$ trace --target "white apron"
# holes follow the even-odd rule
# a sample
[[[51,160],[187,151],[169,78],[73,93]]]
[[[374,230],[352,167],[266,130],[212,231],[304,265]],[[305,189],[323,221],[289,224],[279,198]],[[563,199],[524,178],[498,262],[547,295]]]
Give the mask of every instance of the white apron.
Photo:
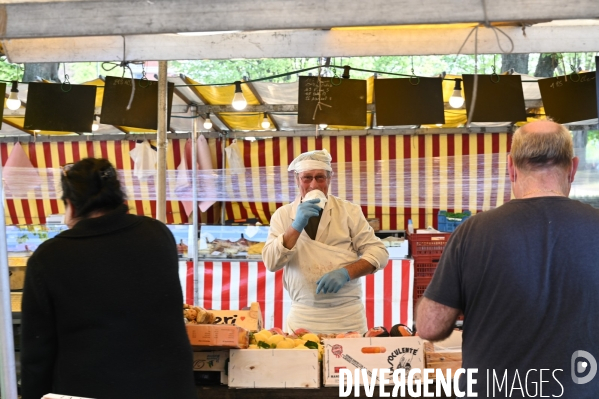
[[[317,281],[325,274],[354,262],[359,259],[356,253],[321,243],[312,239],[303,231],[296,244],[297,248],[296,255],[285,268],[284,284],[292,300],[292,305],[287,320],[287,328],[290,332],[299,328],[305,328],[316,333],[333,333],[353,331],[366,332],[367,328],[365,312],[362,300],[362,291],[360,278],[348,282],[336,293],[316,294]]]

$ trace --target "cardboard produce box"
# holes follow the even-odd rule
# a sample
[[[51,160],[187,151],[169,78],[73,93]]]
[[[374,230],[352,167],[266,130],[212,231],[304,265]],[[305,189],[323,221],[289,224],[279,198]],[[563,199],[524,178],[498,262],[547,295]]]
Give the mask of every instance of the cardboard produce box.
[[[214,379],[212,373],[216,374],[216,378],[220,381],[220,384],[226,385],[228,379],[227,372],[227,368],[229,356],[229,350],[220,350],[216,351],[194,351],[193,356],[194,360],[193,365],[194,374],[198,385],[203,385],[202,381],[213,381]],[[206,378],[208,374],[212,378]]]
[[[418,337],[373,337],[369,338],[324,339],[323,377],[325,386],[339,386],[339,369],[349,369],[353,376],[355,368],[366,369],[372,372],[373,369],[390,369],[390,376],[396,368],[405,368],[406,377],[412,368],[417,368],[421,370],[424,368],[424,340]],[[421,372],[413,376],[417,379],[421,379]],[[389,384],[393,384],[391,377]],[[377,377],[377,386],[380,383]]]
[[[250,349],[246,350],[230,350],[228,385],[232,388],[320,388],[320,364],[318,360],[318,350],[274,349]]]
[[[186,328],[189,339],[192,346],[195,350],[200,349],[214,349],[214,347],[229,348],[247,348],[249,344],[249,332],[244,328],[236,326],[220,325],[198,324],[187,324]]]
[[[259,302],[253,302],[248,310],[210,310],[210,312],[214,314],[215,318],[214,324],[235,325],[246,329],[253,332],[263,330],[263,321]]]
[[[218,350],[216,351],[194,351],[193,356],[194,361],[193,364],[193,371],[226,371],[226,365],[229,358],[229,350]]]

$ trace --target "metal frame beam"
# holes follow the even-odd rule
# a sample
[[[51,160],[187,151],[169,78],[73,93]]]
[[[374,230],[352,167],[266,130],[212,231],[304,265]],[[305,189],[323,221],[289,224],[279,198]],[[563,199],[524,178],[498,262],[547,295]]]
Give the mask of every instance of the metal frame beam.
[[[14,63],[39,62],[92,62],[138,60],[206,59],[312,57],[415,55],[433,55],[456,54],[464,43],[461,54],[498,54],[511,49],[510,39],[492,29],[483,27],[478,29],[478,39],[475,46],[474,34],[467,38],[473,27],[453,27],[444,25],[437,27],[420,28],[333,30],[285,30],[233,33],[203,36],[187,36],[172,34],[117,36],[95,36],[91,37],[45,38],[41,32],[40,38],[22,39],[3,39],[2,45],[10,61]],[[593,52],[599,50],[599,21],[565,21],[561,24],[552,23],[521,27],[507,26],[499,28],[513,41],[513,53]],[[597,11],[594,15],[599,17],[599,2],[597,2]]]
[[[11,3],[0,6],[0,38],[23,38],[153,34],[185,32],[204,32],[237,30],[250,31],[275,29],[327,29],[343,26],[376,26],[476,22],[492,22],[523,21],[524,16],[531,16],[538,20],[575,19],[599,17],[599,5],[596,0],[578,0],[575,6],[565,6],[562,0],[537,0],[533,2],[524,2],[520,0],[498,0],[486,2],[486,13],[480,0],[461,0],[458,5],[454,0],[405,0],[400,3],[390,0],[372,0],[367,3],[355,0],[329,0],[320,3],[304,0],[265,0],[258,2],[249,2],[245,0],[224,0],[198,3],[194,0],[147,0],[115,1],[31,2]]]
[[[378,136],[411,135],[460,134],[495,133],[510,133],[516,130],[514,126],[505,126],[501,127],[481,127],[459,128],[422,128],[414,129],[408,128],[394,129],[390,128],[355,130],[335,130],[331,129],[319,130],[319,136]],[[6,143],[55,142],[103,141],[138,140],[156,140],[156,134],[111,134],[105,135],[62,136],[6,136],[0,136],[0,143]],[[251,137],[258,138],[281,137],[298,137],[313,136],[315,130],[308,130],[273,131],[235,132],[230,132],[223,134],[216,132],[203,132],[202,134],[207,138],[240,138]],[[565,124],[571,131],[591,130],[599,130],[599,124]],[[189,132],[183,133],[167,133],[167,139],[189,139]]]

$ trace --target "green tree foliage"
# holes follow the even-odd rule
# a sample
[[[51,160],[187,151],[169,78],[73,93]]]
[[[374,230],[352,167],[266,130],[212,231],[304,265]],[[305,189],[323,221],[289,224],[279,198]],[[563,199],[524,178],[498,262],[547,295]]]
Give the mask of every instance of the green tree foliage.
[[[24,69],[23,64],[13,64],[7,61],[6,57],[0,57],[0,80],[6,81],[10,81],[15,80],[21,81],[23,74]]]
[[[476,71],[481,74],[491,74],[494,66],[497,73],[502,72],[514,59],[527,58],[519,55],[508,55],[504,60],[502,55],[485,54],[477,57],[470,55],[351,57],[333,57],[330,64],[340,67],[348,64],[354,69],[362,69],[385,73],[411,75],[413,69],[416,76],[437,76],[443,72],[450,74],[472,74]],[[324,60],[316,58],[282,58],[278,59],[200,60],[169,61],[169,74],[182,73],[203,84],[231,83],[245,78],[251,80],[284,74],[324,64]],[[585,71],[595,70],[595,53],[565,53],[561,54],[528,54],[528,73],[546,77],[572,73],[573,67]],[[59,77],[67,73],[71,83],[81,83],[95,79],[99,76],[123,76],[123,68],[118,66],[110,70],[116,64],[89,62],[60,64]],[[0,61],[0,80],[14,80],[18,71],[20,81],[23,74],[23,65],[9,64],[4,56]],[[270,80],[281,83],[297,81],[297,73]],[[370,77],[373,73],[354,70],[350,72],[352,78],[361,79]],[[330,76],[335,72],[331,69],[325,68],[323,73]],[[317,74],[317,70],[302,73],[302,75]],[[524,72],[525,66],[519,66],[516,72]],[[343,70],[337,67],[336,74],[341,75]],[[542,72],[538,75],[534,73],[539,67]],[[124,76],[130,76],[128,68]]]
[[[173,70],[188,76],[195,80],[205,84],[231,83],[237,80],[247,79],[252,80],[296,71],[302,69],[324,65],[324,60],[315,58],[285,58],[281,59],[220,60],[170,61],[168,70]],[[332,58],[330,64],[337,66],[336,71],[331,68],[325,68],[324,73],[330,76],[336,72],[339,76],[343,72],[340,67],[348,65],[355,69],[361,69],[386,73],[410,75],[413,67],[414,74],[421,76],[437,76],[444,71],[451,74],[474,73],[476,64],[474,56],[468,55],[458,56],[421,56],[341,57]],[[492,55],[480,55],[478,59],[478,73],[491,73],[494,62],[500,62],[500,58]],[[351,70],[351,78],[363,79],[373,75],[373,73]],[[270,80],[274,82],[292,82],[297,80],[297,74],[294,74]],[[305,72],[301,75],[317,74],[317,70]]]

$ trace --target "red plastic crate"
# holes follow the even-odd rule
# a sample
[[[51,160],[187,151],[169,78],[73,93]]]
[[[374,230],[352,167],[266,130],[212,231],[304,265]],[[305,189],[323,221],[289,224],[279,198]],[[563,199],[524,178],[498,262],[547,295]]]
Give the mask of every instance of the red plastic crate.
[[[440,255],[428,256],[423,255],[421,256],[414,256],[414,273],[415,278],[422,278],[426,277],[428,278],[432,278],[434,274],[440,259]]]
[[[419,277],[421,278],[416,277],[415,279],[414,277],[413,293],[414,305],[415,305],[418,299],[423,296],[423,295],[425,291],[432,279],[432,276],[431,278],[427,277]]]
[[[408,234],[410,255],[415,258],[418,256],[440,256],[442,253],[452,233],[418,234],[414,234]]]

